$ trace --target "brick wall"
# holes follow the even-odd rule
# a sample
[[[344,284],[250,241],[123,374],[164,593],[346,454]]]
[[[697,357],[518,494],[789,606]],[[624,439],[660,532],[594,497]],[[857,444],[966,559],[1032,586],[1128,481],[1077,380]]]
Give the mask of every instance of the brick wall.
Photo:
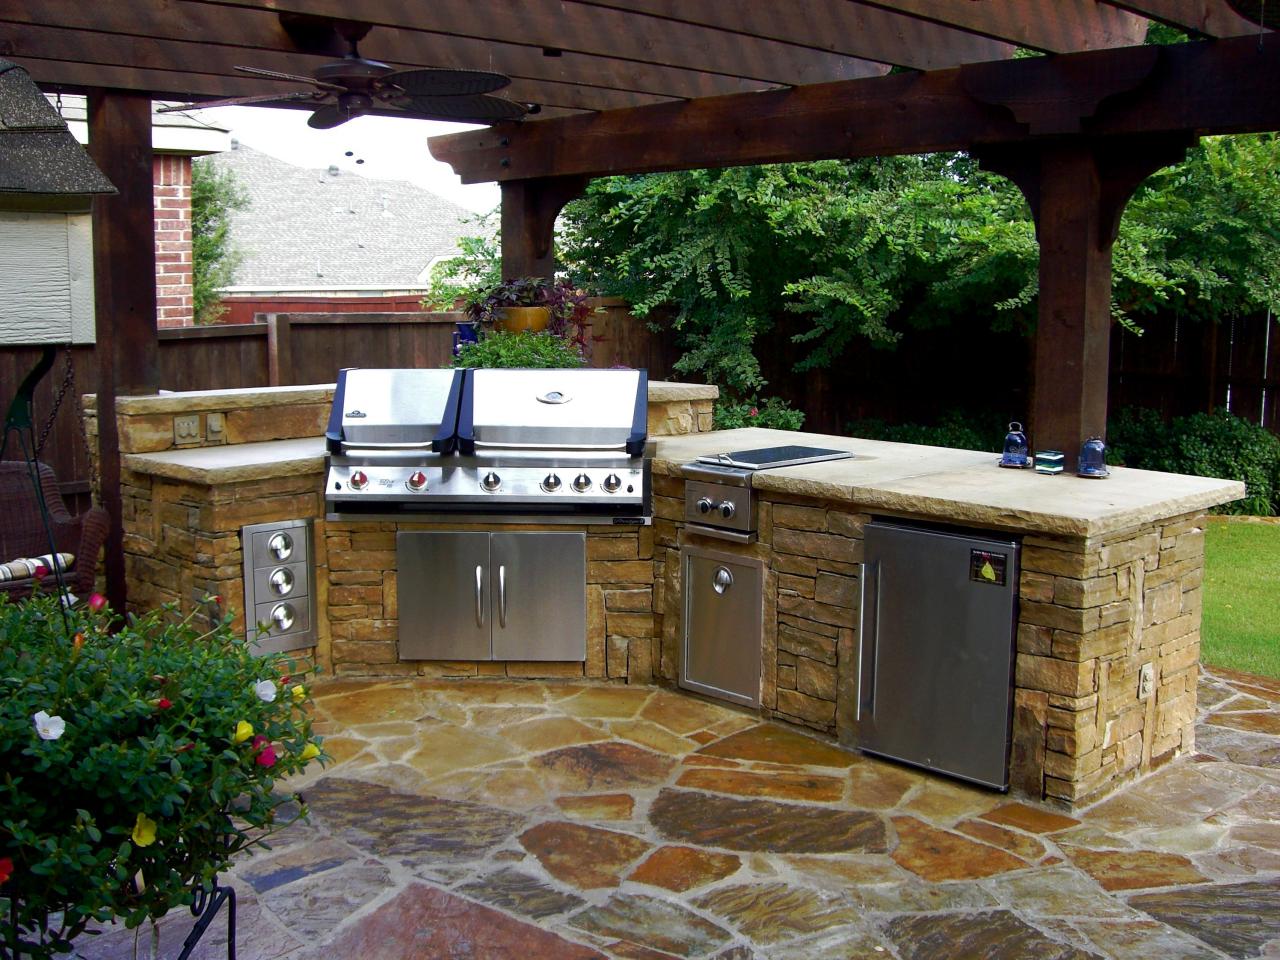
[[[157,324],[161,329],[194,325],[193,308],[191,181],[191,157],[157,154],[153,159],[154,209],[156,261]]]

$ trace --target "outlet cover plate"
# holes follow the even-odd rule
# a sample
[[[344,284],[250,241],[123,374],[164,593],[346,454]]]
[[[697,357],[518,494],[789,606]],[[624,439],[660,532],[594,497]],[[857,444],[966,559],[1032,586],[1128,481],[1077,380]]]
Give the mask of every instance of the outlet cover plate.
[[[201,442],[201,418],[199,414],[175,416],[173,421],[174,441],[175,445],[186,445]]]
[[[1149,662],[1143,665],[1140,670],[1138,695],[1139,699],[1147,699],[1152,695],[1154,684],[1154,664]]]

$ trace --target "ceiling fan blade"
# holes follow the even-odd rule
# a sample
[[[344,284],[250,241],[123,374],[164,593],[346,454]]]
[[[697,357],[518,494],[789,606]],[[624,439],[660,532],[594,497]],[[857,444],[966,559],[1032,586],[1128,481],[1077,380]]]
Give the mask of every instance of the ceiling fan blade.
[[[382,78],[383,83],[393,83],[411,96],[462,96],[488,93],[510,85],[510,78],[496,73],[472,70],[427,68],[396,72]]]
[[[528,111],[524,105],[501,98],[482,95],[470,96],[411,96],[398,99],[392,104],[405,112],[433,119],[468,121],[485,123],[522,118]]]
[[[235,70],[254,75],[280,80],[313,85],[319,87],[340,92],[345,91],[345,87],[310,77],[291,74],[260,68],[244,66],[234,66]]]
[[[364,110],[351,110],[338,105],[322,106],[315,111],[307,121],[308,126],[317,129],[331,129],[368,112]]]
[[[193,102],[157,108],[156,113],[182,112],[215,107],[263,103],[282,103],[313,100],[323,95],[306,91],[292,94],[267,94],[227,98],[205,101]]]

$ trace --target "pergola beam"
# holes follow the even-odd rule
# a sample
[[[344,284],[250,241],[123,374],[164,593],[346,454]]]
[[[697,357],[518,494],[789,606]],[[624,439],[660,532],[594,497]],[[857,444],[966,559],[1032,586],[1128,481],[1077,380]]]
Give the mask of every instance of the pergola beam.
[[[1247,20],[1232,10],[1224,0],[1103,0],[1111,5],[1151,19],[1160,21],[1203,36],[1222,38],[1255,34],[1259,33],[1259,26]]]
[[[1006,90],[1011,100],[1039,96],[1046,111],[1069,106],[1098,85],[1095,78],[1130,72],[1136,64],[1155,59],[1149,76],[1133,90],[1103,100],[1092,114],[1081,117],[1081,131],[1098,137],[1175,133],[1236,133],[1280,129],[1280,39],[1272,35],[1157,47],[1136,47],[976,65],[922,74],[908,74],[638,108],[431,138],[431,155],[450,164],[465,183],[570,175],[597,176],[694,168],[972,149],[976,146],[1020,143],[1029,139],[1030,129],[1008,109],[991,104],[992,91]],[[987,103],[977,100],[970,91],[980,85]]]

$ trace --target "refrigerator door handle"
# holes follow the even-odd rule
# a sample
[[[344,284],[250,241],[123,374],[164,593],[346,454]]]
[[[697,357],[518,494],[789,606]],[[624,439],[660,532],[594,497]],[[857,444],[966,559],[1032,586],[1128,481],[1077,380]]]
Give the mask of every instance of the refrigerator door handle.
[[[857,657],[857,699],[855,707],[855,720],[860,720],[864,708],[872,719],[875,713],[875,674],[878,657],[879,631],[880,562],[863,563],[863,573],[860,583],[860,624]],[[869,662],[864,663],[864,641],[868,625],[872,631],[869,649]],[[873,588],[868,592],[867,580],[873,573],[875,580]],[[868,618],[868,596],[872,600]]]

